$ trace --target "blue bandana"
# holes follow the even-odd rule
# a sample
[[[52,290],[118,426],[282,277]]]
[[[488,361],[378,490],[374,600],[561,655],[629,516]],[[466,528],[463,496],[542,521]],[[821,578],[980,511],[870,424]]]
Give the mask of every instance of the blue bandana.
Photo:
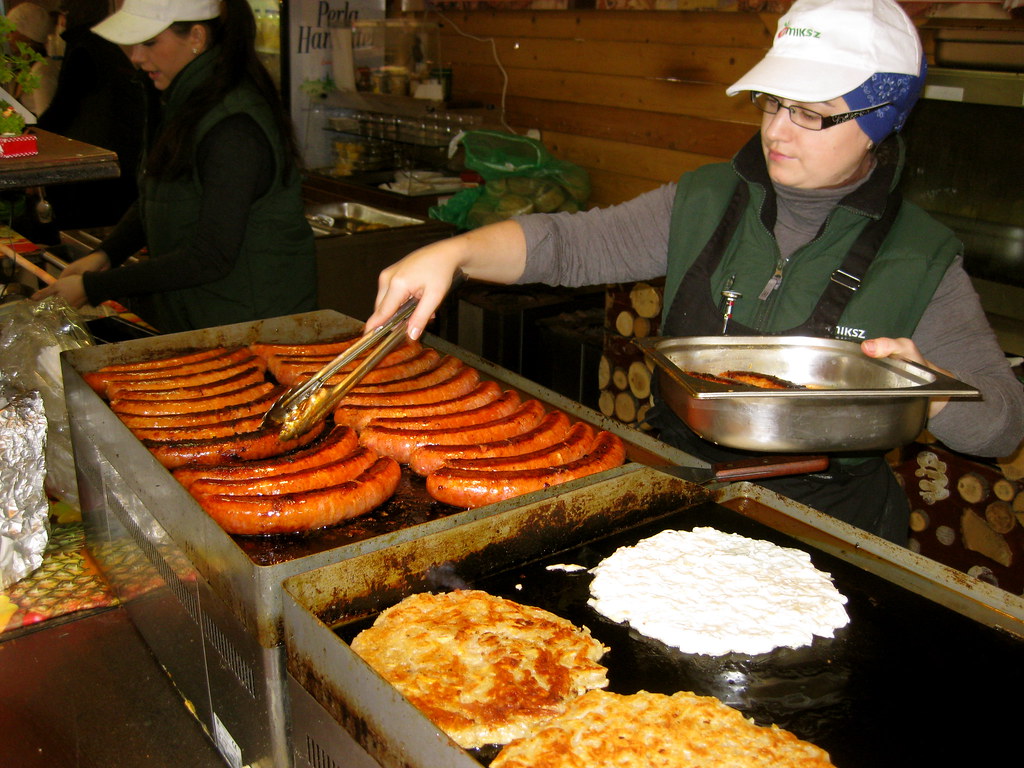
[[[866,135],[877,145],[891,133],[900,130],[917,100],[923,87],[927,67],[926,60],[922,58],[921,70],[917,76],[892,73],[877,73],[843,97],[851,112],[891,101],[890,105],[856,118],[859,125]]]

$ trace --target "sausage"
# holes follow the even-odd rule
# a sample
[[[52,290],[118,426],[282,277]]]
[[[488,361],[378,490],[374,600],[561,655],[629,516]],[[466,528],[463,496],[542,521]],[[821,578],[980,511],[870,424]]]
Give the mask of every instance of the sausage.
[[[198,480],[189,487],[189,492],[202,503],[202,497],[212,495],[281,495],[319,489],[354,479],[376,461],[380,457],[368,447],[356,446],[351,452],[326,463],[252,479],[223,479],[211,478]]]
[[[401,463],[408,463],[414,450],[423,445],[462,445],[476,441],[491,442],[521,434],[536,427],[545,415],[545,408],[539,400],[529,400],[522,404],[511,414],[473,425],[455,428],[442,428],[418,430],[401,429],[371,424],[360,433],[360,442],[381,454],[390,456]]]
[[[394,492],[401,478],[401,469],[398,463],[387,457],[381,457],[355,479],[316,490],[278,496],[250,496],[213,495],[203,497],[203,508],[228,533],[238,535],[282,534],[311,530],[337,524],[369,512],[384,503]]]
[[[372,381],[371,376],[376,376],[382,381],[389,377],[396,378],[412,375],[435,365],[441,356],[436,350],[424,348],[417,344],[403,344],[390,352],[367,374],[366,381]],[[334,360],[337,356],[286,356],[272,355],[267,358],[268,371],[280,382],[289,385],[301,378],[307,378],[318,372],[322,367]],[[358,358],[342,368],[330,381],[334,384],[346,373],[354,369],[364,358]],[[420,367],[410,363],[406,374],[393,367],[418,358]]]
[[[106,375],[135,372],[143,372],[157,369],[172,368],[182,365],[194,363],[226,353],[228,349],[224,347],[216,347],[210,349],[168,356],[151,360],[107,365],[87,375]]]
[[[493,472],[542,468],[566,464],[580,458],[590,450],[595,438],[594,428],[583,422],[576,422],[569,431],[565,439],[540,450],[518,455],[490,458],[452,459],[443,466],[449,468]]]
[[[571,426],[570,418],[561,410],[552,410],[532,429],[519,435],[490,442],[455,445],[436,445],[426,444],[413,451],[409,464],[411,469],[418,474],[427,475],[452,459],[461,458],[495,458],[518,455],[542,449],[566,438]]]
[[[187,372],[200,372],[224,366],[252,356],[246,349],[229,350],[220,347],[217,354],[206,354],[198,358],[168,365],[162,364],[127,370],[111,370],[107,367],[82,375],[86,382],[101,395],[105,395],[108,383],[118,381],[140,381],[176,375]]]
[[[324,422],[317,422],[308,433],[291,440],[281,441],[279,428],[267,428],[225,437],[167,442],[143,441],[143,443],[165,468],[172,469],[189,464],[201,464],[208,465],[267,458],[281,454],[307,444],[316,438],[325,428]]]
[[[166,442],[216,438],[223,437],[256,431],[260,428],[263,420],[263,414],[253,414],[242,417],[208,424],[173,427],[138,427],[131,430],[134,436],[141,441]]]
[[[250,352],[266,359],[272,355],[284,356],[318,355],[330,358],[335,357],[348,349],[357,343],[361,337],[357,335],[349,338],[331,342],[316,342],[292,344],[288,343],[256,342],[249,345]]]
[[[179,399],[125,399],[113,401],[108,405],[120,419],[126,415],[160,416],[165,415],[178,415],[213,411],[253,401],[276,389],[272,383],[264,381],[260,378],[256,383],[240,384],[237,388],[200,397]]]
[[[179,414],[168,414],[146,415],[126,413],[117,414],[121,421],[130,429],[155,428],[177,428],[194,427],[228,421],[253,415],[266,413],[284,391],[284,387],[271,387],[266,393],[252,400],[218,409]]]
[[[223,366],[206,370],[192,371],[190,366],[183,366],[180,373],[154,378],[135,380],[117,380],[106,383],[106,395],[109,400],[120,399],[127,397],[135,397],[140,393],[146,392],[175,390],[179,388],[193,388],[226,380],[244,371],[253,370],[265,371],[266,365],[262,358],[247,353],[245,358],[229,362]]]
[[[424,372],[411,376],[377,384],[359,384],[351,391],[366,394],[387,394],[421,389],[439,384],[449,379],[462,369],[469,367],[459,359],[447,354],[436,366]]]
[[[428,475],[426,483],[427,491],[435,500],[458,507],[475,508],[577,479],[621,465],[626,457],[625,445],[617,435],[603,430],[595,438],[592,448],[582,457],[569,463],[547,468],[489,472],[443,467]]]
[[[333,415],[336,423],[345,424],[360,431],[375,419],[433,416],[477,408],[500,397],[502,393],[500,385],[491,379],[479,383],[471,390],[465,394],[445,400],[415,404],[402,403],[390,405],[379,404],[375,402],[368,404],[359,404],[349,403],[347,399],[336,408]]]
[[[519,393],[513,390],[506,390],[496,398],[480,406],[442,414],[429,414],[417,416],[376,417],[368,426],[388,429],[417,431],[451,429],[480,424],[489,421],[507,416],[514,412],[522,403]]]
[[[367,405],[391,407],[398,405],[408,405],[433,403],[458,397],[466,394],[475,388],[480,382],[479,373],[475,368],[463,365],[449,378],[434,384],[417,389],[392,392],[362,392],[354,390],[346,395],[339,403],[339,407],[354,405]]]
[[[184,466],[173,470],[174,477],[186,488],[203,479],[246,480],[259,479],[287,472],[310,468],[329,463],[349,454],[358,446],[357,435],[350,427],[335,427],[322,439],[314,442],[299,450],[265,459],[204,466]]]
[[[242,387],[266,381],[264,369],[258,366],[244,368],[222,380],[191,386],[181,386],[156,390],[148,390],[132,391],[124,397],[116,397],[111,399],[111,403],[129,400],[151,400],[156,401],[181,400],[204,397],[226,393]]]
[[[394,356],[394,351],[388,355],[376,366],[365,374],[361,384],[379,383],[398,380],[423,373],[437,366],[441,358],[440,353],[433,349],[425,348],[418,351],[411,357]],[[298,362],[291,362],[276,365],[276,370],[271,370],[272,375],[281,383],[291,385],[301,380],[309,378],[320,370],[325,363],[313,364]],[[345,366],[337,373],[327,379],[327,385],[333,385],[338,383],[359,364],[359,360]]]

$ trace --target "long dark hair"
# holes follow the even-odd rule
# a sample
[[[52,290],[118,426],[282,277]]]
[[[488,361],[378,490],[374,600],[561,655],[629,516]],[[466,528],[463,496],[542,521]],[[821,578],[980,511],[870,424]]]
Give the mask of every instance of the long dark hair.
[[[273,80],[257,55],[255,47],[256,21],[247,0],[223,0],[222,17],[208,20],[175,22],[168,27],[173,33],[185,37],[196,23],[207,27],[209,46],[219,45],[218,58],[212,77],[200,86],[184,106],[164,124],[147,157],[146,174],[160,178],[175,178],[185,174],[191,167],[191,149],[195,132],[201,117],[222,101],[226,94],[247,80],[253,83],[270,105],[285,152],[286,163],[283,172],[286,176],[292,167],[300,167],[301,163],[292,125]]]

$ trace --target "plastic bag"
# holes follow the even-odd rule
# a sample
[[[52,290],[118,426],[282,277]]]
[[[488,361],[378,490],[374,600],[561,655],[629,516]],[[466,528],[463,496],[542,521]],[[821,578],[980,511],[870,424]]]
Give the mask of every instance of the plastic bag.
[[[18,301],[3,305],[0,310],[0,386],[7,394],[38,392],[42,399],[47,425],[45,486],[48,494],[74,506],[78,505],[77,480],[60,364],[61,351],[93,345],[93,341],[81,318],[63,299],[50,298],[39,302]]]
[[[497,131],[481,130],[467,132],[460,138],[465,154],[465,168],[476,171],[486,181],[482,187],[464,190],[451,197],[444,205],[431,208],[428,214],[433,218],[451,223],[462,229],[471,229],[515,216],[536,212],[577,211],[585,207],[591,191],[589,176],[584,169],[572,163],[555,158],[540,142],[530,138]]]

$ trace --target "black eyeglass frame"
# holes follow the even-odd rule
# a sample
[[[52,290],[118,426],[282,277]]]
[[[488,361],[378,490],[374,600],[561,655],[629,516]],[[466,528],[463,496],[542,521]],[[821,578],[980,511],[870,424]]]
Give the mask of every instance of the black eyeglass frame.
[[[828,116],[820,114],[813,110],[793,105],[784,105],[779,98],[764,92],[750,91],[751,101],[757,109],[767,114],[777,114],[780,109],[787,110],[794,125],[809,130],[818,131],[844,123],[887,106],[891,106],[893,102],[887,102],[862,109]],[[821,122],[820,127],[814,128],[801,124],[794,119],[794,109],[799,109],[804,112],[817,116]],[[764,96],[777,106],[774,110],[764,108],[757,100],[759,96]]]

